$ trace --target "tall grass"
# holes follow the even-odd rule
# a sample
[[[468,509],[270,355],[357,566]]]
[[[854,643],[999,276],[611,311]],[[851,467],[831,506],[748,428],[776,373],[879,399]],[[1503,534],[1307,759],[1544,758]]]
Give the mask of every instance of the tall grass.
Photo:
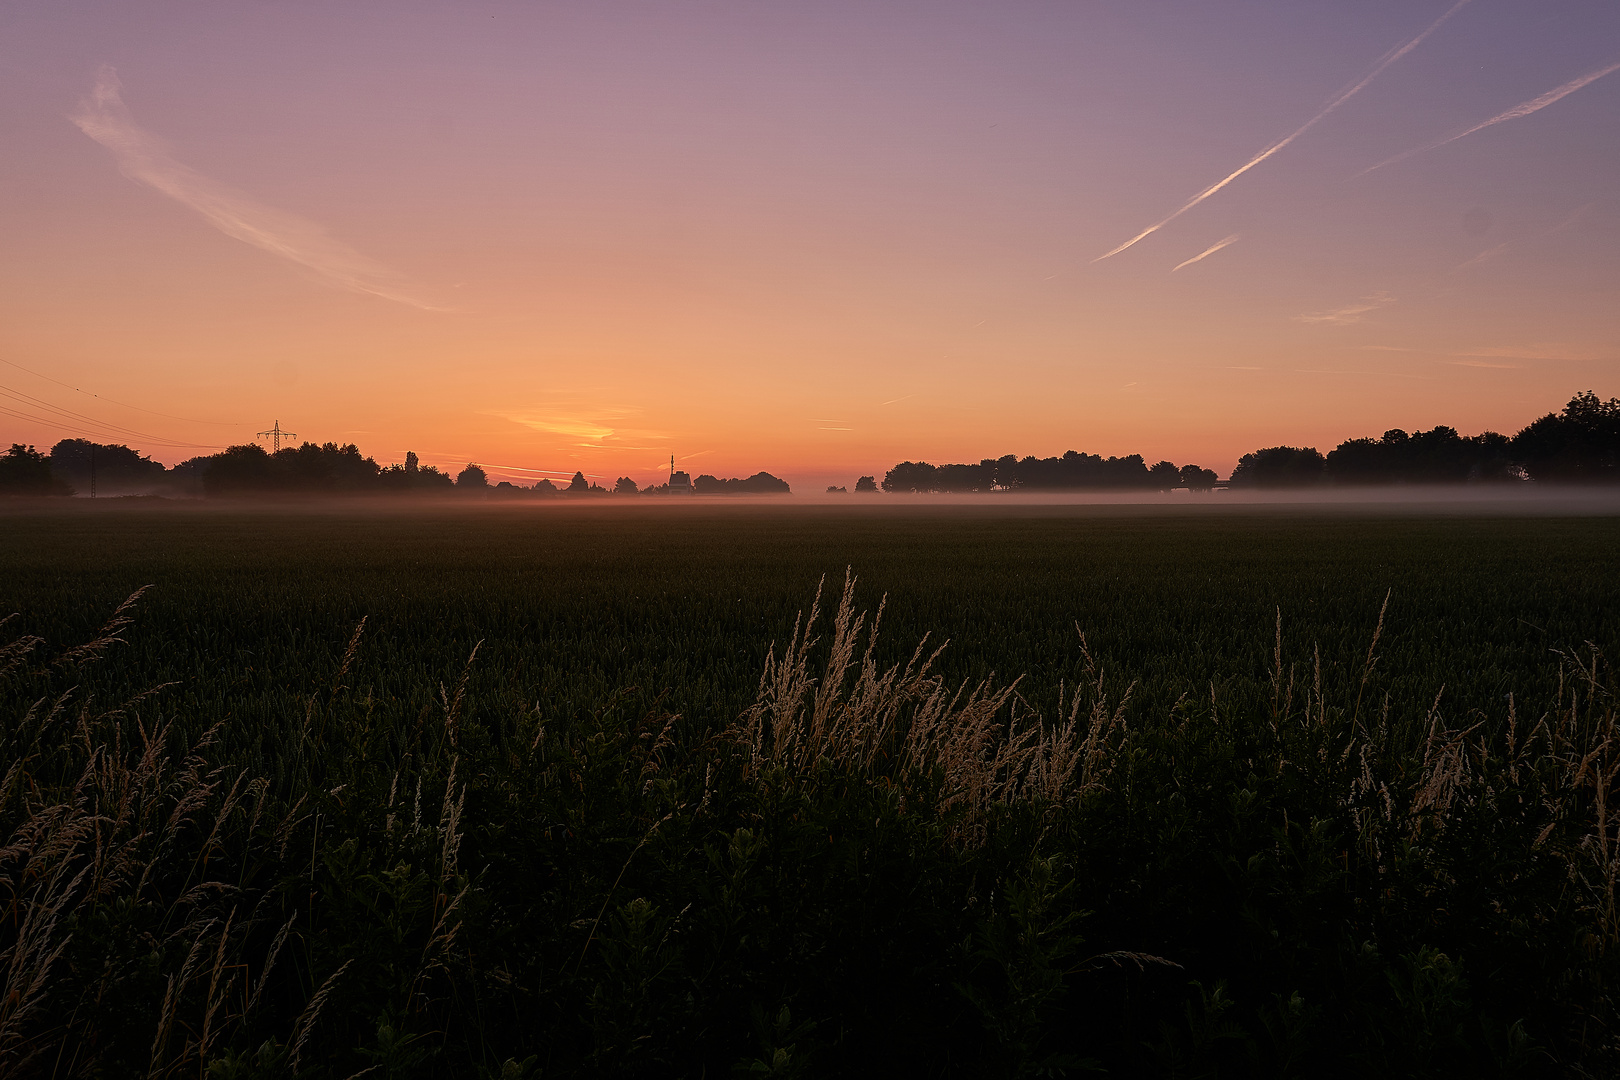
[[[131,683],[116,701],[88,693],[93,668],[117,663],[142,594],[131,596],[86,644],[55,651],[31,633],[0,646],[5,723],[0,738],[0,1075],[258,1077],[813,1074],[1057,1075],[1101,1067],[1140,1075],[1607,1074],[1620,1062],[1614,1001],[1620,832],[1614,798],[1620,763],[1613,676],[1594,648],[1562,654],[1549,700],[1456,715],[1438,685],[1419,702],[1396,698],[1380,676],[1381,612],[1355,665],[1337,665],[1290,641],[1280,611],[1264,680],[1187,688],[1170,706],[1148,709],[1075,638],[1085,678],[1043,702],[1024,697],[1019,679],[947,681],[928,639],[885,663],[879,609],[864,613],[850,575],[828,620],[817,597],[780,651],[771,648],[754,703],[723,725],[668,712],[661,697],[629,686],[587,711],[481,706],[515,699],[480,683],[477,648],[421,709],[379,694],[362,622],[340,654],[311,660],[298,708],[263,724],[176,707],[172,688]]]
[[[883,605],[872,617],[855,611],[855,577],[848,573],[832,624],[831,644],[817,671],[815,630],[820,614],[821,588],[780,658],[771,650],[755,704],[746,710],[734,735],[747,750],[750,777],[769,764],[802,773],[823,765],[867,781],[909,787],[919,778],[937,776],[937,808],[952,817],[959,838],[982,842],[994,806],[1022,804],[1061,807],[1098,785],[1107,776],[1112,737],[1121,730],[1129,691],[1112,710],[1087,649],[1087,669],[1097,677],[1089,700],[1076,688],[1062,724],[1045,725],[1018,695],[1018,681],[999,687],[988,679],[951,689],[932,669],[945,644],[930,651],[925,637],[906,662],[883,669],[876,658]]]

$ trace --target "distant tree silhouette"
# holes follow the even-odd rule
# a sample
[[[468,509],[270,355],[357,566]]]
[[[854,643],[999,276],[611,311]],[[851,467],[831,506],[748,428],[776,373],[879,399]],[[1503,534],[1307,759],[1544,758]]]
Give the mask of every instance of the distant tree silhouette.
[[[1509,478],[1512,464],[1511,442],[1507,437],[1493,432],[1463,438],[1454,428],[1440,426],[1410,435],[1400,428],[1386,431],[1380,439],[1363,438],[1345,441],[1325,457],[1324,479],[1336,484],[1442,483]]]
[[[1170,461],[1164,460],[1153,465],[1148,471],[1149,479],[1154,487],[1162,491],[1169,491],[1181,485],[1181,470]]]
[[[587,492],[590,486],[582,472],[577,470],[567,489],[568,493],[573,494],[581,494]]]
[[[388,466],[380,470],[375,485],[377,490],[385,493],[396,494],[444,492],[450,490],[455,483],[452,477],[432,466],[421,467],[415,454],[408,451],[405,464]]]
[[[1280,488],[1310,486],[1321,482],[1324,464],[1324,456],[1313,447],[1300,448],[1284,446],[1262,449],[1243,456],[1234,470],[1230,482],[1232,487]]]
[[[887,472],[882,486],[886,492],[963,493],[992,491],[1051,491],[1105,489],[1150,489],[1168,478],[1164,473],[1154,478],[1140,455],[1107,458],[1070,451],[1060,458],[1044,458],[1007,456],[997,459],[984,459],[978,465],[956,464],[937,466],[924,462],[902,462]]]
[[[241,495],[256,493],[354,493],[383,490],[378,478],[381,472],[373,459],[362,456],[354,444],[314,443],[306,442],[295,448],[289,447],[272,456],[256,443],[233,446],[209,459],[202,471],[203,488],[208,496]]]
[[[558,490],[549,478],[543,478],[533,486],[533,492],[543,496],[550,496],[559,494]]]
[[[729,495],[790,494],[790,488],[787,483],[766,472],[759,472],[747,478],[722,480],[708,474],[700,475],[693,484],[694,493],[702,495],[724,494]]]
[[[847,488],[843,486],[829,485],[826,490],[826,493],[833,494],[848,494]]]
[[[634,480],[628,477],[620,477],[616,482],[613,490],[615,494],[637,494],[639,489]]]
[[[289,490],[311,492],[362,491],[375,488],[375,480],[379,470],[375,460],[362,456],[354,444],[338,444],[331,442],[320,444],[306,442],[293,449],[285,449],[271,457],[277,473],[277,485]]]
[[[1195,464],[1189,464],[1182,467],[1179,474],[1180,486],[1184,486],[1193,492],[1205,492],[1212,491],[1218,478],[1217,474],[1214,470],[1204,469]]]
[[[468,463],[456,478],[457,488],[471,492],[487,491],[489,487],[486,471],[474,463]]]
[[[147,493],[164,486],[166,470],[163,465],[122,444],[101,444],[82,439],[63,439],[52,447],[49,458],[52,472],[80,491],[91,492],[93,474],[95,492],[101,494]]]
[[[1575,395],[1559,414],[1548,414],[1534,421],[1512,439],[1512,450],[1531,478],[1544,481],[1583,482],[1615,482],[1620,479],[1620,400],[1613,398],[1603,402],[1591,390]]]
[[[213,456],[203,475],[204,490],[209,497],[241,495],[274,490],[274,470],[270,455],[262,446],[250,443],[228,447],[225,451]]]
[[[876,492],[879,490],[874,476],[863,476],[858,478],[855,488],[856,493]]]
[[[0,455],[0,495],[23,496],[68,496],[74,493],[72,486],[52,472],[49,459],[30,445],[13,443],[4,455]]]
[[[884,491],[920,493],[958,493],[988,491],[994,487],[996,463],[993,459],[985,459],[976,465],[966,463],[935,465],[925,461],[903,461],[886,473],[881,485]]]

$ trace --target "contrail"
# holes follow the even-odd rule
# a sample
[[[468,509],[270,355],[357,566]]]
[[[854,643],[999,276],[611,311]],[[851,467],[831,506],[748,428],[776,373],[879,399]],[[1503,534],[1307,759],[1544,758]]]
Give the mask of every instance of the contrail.
[[[1097,262],[1121,253],[1214,195],[1245,173],[1286,147],[1367,86],[1388,67],[1410,52],[1471,0],[1458,1],[1426,29],[1406,43],[1386,53],[1365,77],[1340,93],[1303,125],[1290,134],[1267,147],[1229,175],[1197,194],[1168,216],[1145,229],[1131,239],[1093,260]]]
[[[246,193],[205,176],[170,157],[159,140],[135,124],[121,97],[121,85],[113,68],[104,65],[93,89],[70,118],[84,133],[113,152],[123,174],[191,208],[225,234],[306,267],[331,285],[428,310],[441,310],[404,293],[393,284],[396,273],[329,236],[315,223],[261,204]]]
[[[1221,240],[1204,251],[1186,260],[1171,269],[1173,273],[1185,267],[1201,261],[1211,255],[1234,243],[1240,238],[1238,234],[1233,234]]]
[[[1421,153],[1436,149],[1493,125],[1533,114],[1596,81],[1620,69],[1620,62],[1580,77],[1465,130],[1434,143],[1406,151],[1360,172],[1356,178]]]

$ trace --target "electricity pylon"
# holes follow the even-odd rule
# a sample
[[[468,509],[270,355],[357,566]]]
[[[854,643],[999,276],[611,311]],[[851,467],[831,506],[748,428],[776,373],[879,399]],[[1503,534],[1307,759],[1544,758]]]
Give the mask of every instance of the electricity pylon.
[[[272,440],[273,448],[272,454],[279,453],[282,439],[293,440],[299,437],[295,433],[283,431],[279,428],[279,420],[277,420],[272,429],[258,432],[255,438]]]

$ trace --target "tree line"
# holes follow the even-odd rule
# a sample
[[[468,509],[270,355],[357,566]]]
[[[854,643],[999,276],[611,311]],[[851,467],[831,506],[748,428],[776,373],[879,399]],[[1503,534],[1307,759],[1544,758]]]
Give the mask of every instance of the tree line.
[[[1414,433],[1392,428],[1380,437],[1347,440],[1325,455],[1314,447],[1273,446],[1243,455],[1227,483],[1234,488],[1278,488],[1335,485],[1434,484],[1523,481],[1605,483],[1620,481],[1620,399],[1602,400],[1588,390],[1573,397],[1561,412],[1544,415],[1511,437],[1491,431],[1468,437],[1445,425]],[[1012,490],[1037,491],[1086,490],[1212,490],[1219,482],[1215,472],[1192,464],[1179,466],[1167,460],[1149,466],[1141,454],[1107,458],[1071,451],[1060,457],[1041,458],[1010,455],[973,464],[932,465],[926,462],[901,462],[887,472],[881,486],[886,492],[967,493]]]
[[[111,495],[150,494],[180,497],[247,497],[284,494],[351,495],[433,495],[507,498],[592,497],[641,494],[652,495],[683,491],[706,495],[790,494],[789,484],[763,471],[746,478],[723,479],[704,473],[693,482],[685,472],[675,474],[680,483],[640,486],[630,477],[620,477],[610,489],[591,482],[580,471],[561,485],[546,478],[527,486],[505,481],[491,484],[485,469],[471,462],[454,475],[430,465],[422,465],[414,452],[407,452],[405,462],[383,466],[351,444],[306,442],[271,453],[258,444],[233,445],[220,453],[195,457],[170,468],[122,444],[102,444],[82,439],[64,439],[45,454],[28,445],[14,444],[0,459],[0,495]]]
[[[484,469],[471,462],[454,475],[420,463],[414,451],[401,463],[382,466],[350,444],[308,442],[273,453],[256,444],[235,445],[217,454],[195,457],[170,468],[123,445],[66,438],[45,453],[17,443],[0,457],[0,495],[128,494],[225,497],[283,494],[431,494],[516,498],[581,497],[645,494],[789,494],[789,484],[766,472],[731,479],[677,472],[670,483],[644,486],[622,476],[609,488],[590,482],[581,472],[562,485],[545,478],[528,487],[504,481],[492,485]],[[1543,415],[1512,436],[1488,431],[1468,437],[1445,425],[1414,433],[1392,428],[1381,436],[1346,440],[1325,455],[1314,447],[1272,446],[1243,455],[1226,484],[1254,488],[1525,481],[1599,483],[1620,482],[1620,399],[1603,400],[1587,390],[1576,395],[1560,412]],[[1060,457],[1006,456],[970,464],[899,463],[887,472],[880,487],[887,492],[968,493],[999,491],[1210,491],[1220,482],[1214,470],[1162,460],[1150,466],[1141,455],[1103,457],[1071,450]],[[874,477],[860,477],[856,492],[878,491]]]

